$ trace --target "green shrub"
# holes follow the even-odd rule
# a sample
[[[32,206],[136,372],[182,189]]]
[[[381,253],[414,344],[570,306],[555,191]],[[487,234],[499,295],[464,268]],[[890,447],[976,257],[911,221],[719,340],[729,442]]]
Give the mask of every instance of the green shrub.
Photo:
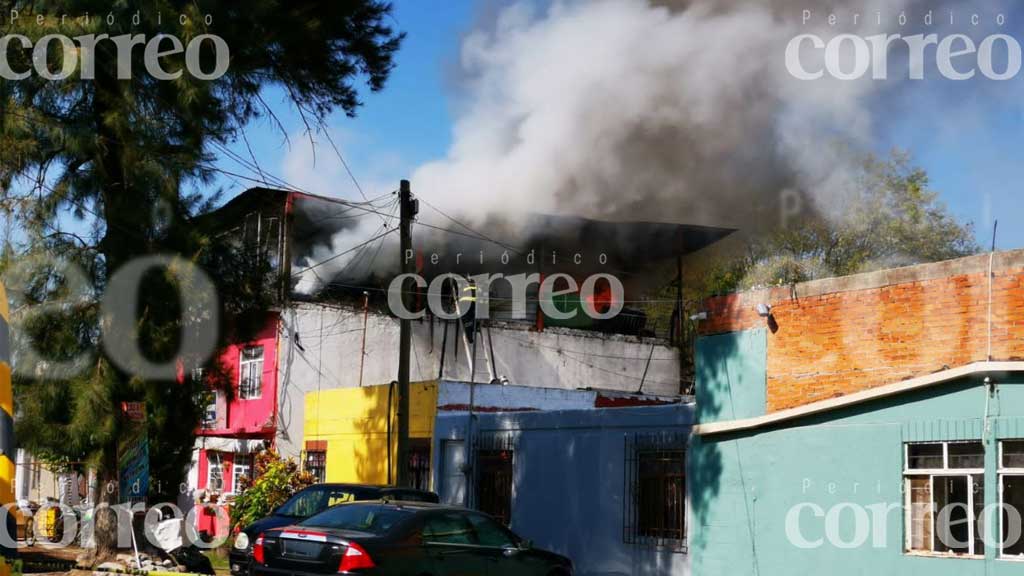
[[[232,533],[255,521],[267,516],[295,493],[315,482],[315,477],[309,473],[300,470],[294,459],[283,460],[275,450],[269,449],[256,454],[253,469],[254,478],[241,477],[241,492],[234,500],[230,512]]]

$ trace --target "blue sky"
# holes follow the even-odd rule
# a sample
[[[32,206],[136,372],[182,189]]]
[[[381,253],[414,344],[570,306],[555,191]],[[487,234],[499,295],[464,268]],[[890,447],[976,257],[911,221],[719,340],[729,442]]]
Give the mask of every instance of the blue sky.
[[[332,136],[367,195],[377,196],[397,187],[396,177],[407,177],[416,166],[444,155],[450,144],[455,94],[450,79],[457,61],[460,40],[471,25],[477,11],[469,0],[451,0],[443,3],[403,0],[395,4],[393,25],[407,34],[397,59],[397,64],[383,91],[376,93],[363,90],[362,105],[353,119],[339,113],[331,117]],[[246,131],[254,154],[264,168],[304,189],[313,188],[286,177],[287,153],[305,157],[311,148],[301,120],[279,91],[271,91],[268,100],[290,133],[290,145],[284,141],[279,130],[267,120],[255,122]],[[316,168],[332,185],[330,195],[359,200],[359,194],[337,161],[330,143],[316,136]],[[221,181],[228,198],[241,191],[251,182],[236,183],[226,179]],[[227,170],[250,174],[247,170],[223,160],[218,164]],[[238,144],[232,149],[248,158],[244,144]]]
[[[934,85],[924,82],[882,103],[889,111],[873,128],[879,153],[895,147],[911,150],[917,164],[926,169],[936,190],[958,220],[974,223],[980,244],[989,246],[993,217],[1001,220],[997,248],[1004,249],[1024,247],[1024,228],[1020,222],[1022,196],[1017,188],[1024,175],[1024,147],[1019,145],[1024,119],[1019,78],[1014,81],[967,88],[953,87],[941,99],[933,94]],[[443,157],[451,144],[459,93],[454,80],[461,40],[480,18],[481,7],[468,0],[437,2],[398,0],[394,9],[395,26],[407,33],[394,73],[381,93],[363,93],[364,105],[353,120],[341,114],[331,118],[332,133],[348,163],[369,196],[378,196],[396,187],[398,178],[408,176],[421,163]],[[269,98],[291,134],[290,148],[268,121],[256,122],[246,131],[258,160],[265,169],[305,189],[353,199],[360,198],[327,142],[320,141],[314,170],[308,141],[302,133],[302,124],[280,94],[271,93]],[[236,194],[252,183],[221,180],[228,198]],[[249,172],[222,159],[222,168],[245,173]],[[247,156],[244,145],[238,144],[234,149]]]

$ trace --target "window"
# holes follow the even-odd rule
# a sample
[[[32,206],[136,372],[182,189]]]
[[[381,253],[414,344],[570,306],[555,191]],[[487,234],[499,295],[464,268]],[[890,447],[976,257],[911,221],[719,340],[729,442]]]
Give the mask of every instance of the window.
[[[627,543],[644,545],[681,552],[686,552],[686,492],[685,469],[685,439],[677,434],[644,434],[633,437],[627,435],[626,458],[627,481],[626,486],[624,524],[624,539]]]
[[[981,441],[912,443],[905,444],[905,482],[906,548],[909,552],[980,556],[985,553],[982,540],[984,500],[984,448]]]
[[[224,486],[223,467],[222,454],[218,452],[207,451],[207,477],[206,490],[214,492],[221,492]]]
[[[386,534],[394,525],[407,519],[414,514],[411,510],[403,509],[390,509],[374,504],[353,504],[344,506],[333,507],[302,522],[301,526],[319,527],[362,532],[377,535]]]
[[[429,439],[410,439],[407,451],[407,472],[413,488],[426,491],[430,489],[431,452]]]
[[[1000,527],[1001,556],[1024,559],[1024,537],[1022,537],[1022,515],[1024,515],[1024,440],[1008,440],[1000,443],[999,475],[1000,505],[1001,514]]]
[[[474,539],[473,528],[462,514],[455,513],[445,513],[430,517],[425,521],[422,532],[424,543],[441,544],[475,544]]]
[[[478,543],[481,546],[500,548],[514,547],[517,545],[515,537],[505,528],[486,516],[475,514],[467,516],[476,534]]]
[[[252,478],[251,473],[252,468],[251,464],[252,460],[251,455],[235,454],[232,469],[232,492],[238,494],[242,492],[241,483],[243,477],[251,481]]]
[[[360,500],[370,499],[367,496],[353,492],[352,490],[341,487],[332,487],[324,485],[314,485],[299,492],[293,496],[274,512],[275,514],[300,518],[305,518],[318,513],[336,504]]]
[[[637,498],[638,520],[638,531],[641,536],[658,539],[681,540],[684,534],[684,508],[685,496],[684,455],[683,451],[665,451],[663,452],[641,452],[638,456],[638,493]]]
[[[325,481],[326,461],[326,451],[320,450],[306,451],[305,462],[305,470],[311,474],[316,478],[318,483],[322,483]]]
[[[215,392],[205,388],[204,379],[204,369],[200,367],[196,367],[191,370],[189,376],[190,383],[196,392],[194,398],[195,405],[203,407],[201,426],[208,429],[216,427],[217,413],[217,397]]]
[[[202,418],[202,426],[205,428],[213,428],[216,426],[217,416],[217,410],[216,395],[211,393],[204,396],[204,410]]]
[[[240,372],[239,395],[241,399],[257,399],[261,397],[262,387],[263,359],[263,346],[250,346],[243,349],[241,353],[240,364]]]
[[[477,487],[477,508],[481,511],[492,516],[505,525],[509,525],[511,520],[511,510],[514,452],[510,450],[487,449],[478,451],[477,456],[479,471],[479,481]]]

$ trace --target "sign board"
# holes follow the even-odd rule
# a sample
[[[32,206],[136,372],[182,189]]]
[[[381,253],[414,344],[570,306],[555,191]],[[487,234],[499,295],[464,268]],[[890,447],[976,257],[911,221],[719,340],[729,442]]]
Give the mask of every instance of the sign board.
[[[123,402],[121,408],[127,422],[127,430],[124,439],[119,443],[118,451],[119,495],[122,502],[136,501],[144,499],[147,495],[149,490],[149,464],[148,435],[144,424],[146,408],[144,402]]]

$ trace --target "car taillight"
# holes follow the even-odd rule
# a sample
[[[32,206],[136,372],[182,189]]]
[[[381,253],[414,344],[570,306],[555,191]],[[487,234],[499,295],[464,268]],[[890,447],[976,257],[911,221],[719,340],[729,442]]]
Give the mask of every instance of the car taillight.
[[[255,562],[262,564],[264,563],[264,537],[261,533],[257,538],[254,543],[252,552]]]
[[[374,568],[375,564],[370,556],[365,549],[355,543],[350,543],[342,557],[338,571],[343,573],[358,569],[363,569]]]

